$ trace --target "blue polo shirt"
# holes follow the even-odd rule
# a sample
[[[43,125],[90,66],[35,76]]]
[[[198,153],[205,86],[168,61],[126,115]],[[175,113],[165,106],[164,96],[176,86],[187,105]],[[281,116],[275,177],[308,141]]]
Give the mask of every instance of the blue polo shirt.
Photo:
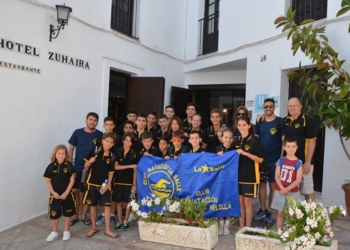
[[[272,121],[267,121],[265,120],[256,124],[255,129],[256,134],[259,136],[261,145],[264,150],[266,159],[268,164],[275,164],[278,159],[280,158],[281,154],[282,145],[281,136],[285,135],[285,122],[283,118],[277,117]],[[279,120],[279,125],[277,124]]]
[[[102,136],[104,134],[100,131],[99,130],[95,130],[95,132],[91,133],[85,132],[83,127],[74,131],[71,137],[68,142],[72,145],[75,146],[75,158],[74,169],[79,172],[82,172],[84,168],[84,162],[83,158],[89,153],[91,149],[97,142]]]

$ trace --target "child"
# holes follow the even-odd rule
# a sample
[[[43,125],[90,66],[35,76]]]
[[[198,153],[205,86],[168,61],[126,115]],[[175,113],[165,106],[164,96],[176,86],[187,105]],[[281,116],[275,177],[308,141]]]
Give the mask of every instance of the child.
[[[117,136],[113,131],[115,127],[114,120],[110,117],[105,117],[103,126],[105,130],[105,133],[110,133],[114,134],[116,138],[116,142],[110,150],[114,155],[116,150],[116,149],[121,146],[121,138],[118,134]],[[101,212],[102,214],[97,218],[96,225],[98,225],[98,226],[103,224],[105,220],[104,213],[104,206],[101,207]],[[115,223],[115,209],[112,203],[111,208],[111,218],[110,223],[112,227]],[[97,145],[102,146],[102,138],[101,138],[98,143]]]
[[[143,146],[142,150],[139,153],[138,161],[139,160],[140,160],[143,155],[147,156],[150,155],[157,156],[161,156],[161,155],[157,147],[152,146],[153,142],[153,136],[152,132],[146,131],[142,134],[141,138]]]
[[[147,118],[147,126],[146,130],[152,132],[156,131],[157,129],[158,131],[157,120],[157,113],[154,111],[152,111],[148,113]]]
[[[191,145],[191,150],[190,148],[189,153],[201,153],[205,151],[201,146],[201,140],[202,142],[201,133],[198,131],[191,131],[189,135],[189,142]]]
[[[136,120],[137,114],[137,111],[132,109],[129,109],[126,116],[127,120],[127,121],[131,121],[133,124]],[[117,134],[121,136],[125,133],[124,131],[124,127],[125,123],[124,123],[120,125],[117,130]]]
[[[226,152],[230,151],[235,150],[235,149],[232,144],[233,142],[233,132],[231,129],[227,128],[226,128],[222,130],[222,139],[223,143],[221,146],[217,146],[216,149],[216,153],[221,156]],[[226,217],[226,221],[222,216],[220,219],[219,217],[219,227],[218,234],[221,235],[229,235],[230,233],[229,227],[230,225],[230,217]]]
[[[182,144],[184,140],[184,132],[181,130],[177,130],[172,133],[172,138],[173,146],[170,147],[168,151],[170,157],[172,157],[175,159],[176,159],[181,155],[186,152],[187,148],[186,146],[182,145]]]
[[[126,121],[124,124],[123,130],[125,135],[125,133],[133,133],[134,131],[134,129],[135,125],[134,127],[134,122],[130,121]]]
[[[258,138],[254,133],[253,127],[248,117],[246,116],[241,116],[238,120],[237,127],[242,136],[234,137],[234,146],[239,155],[240,153],[238,171],[239,195],[241,215],[239,219],[241,229],[245,226],[250,227],[252,223],[253,214],[252,197],[256,198],[257,187],[260,182],[260,173],[257,164],[263,162],[263,156],[264,154]]]
[[[195,114],[194,116],[193,114],[191,126],[191,131],[198,131],[202,133],[203,132],[201,128],[202,122],[202,118],[200,114]]]
[[[170,146],[168,139],[166,136],[162,136],[159,141],[159,147],[160,153],[160,157],[162,157],[166,159],[170,159],[170,157],[168,153],[168,150]]]
[[[196,113],[196,105],[193,103],[188,103],[187,106],[186,110],[187,118],[183,120],[183,130],[185,134],[185,137],[188,137],[192,127],[192,121],[193,117]]]
[[[116,159],[114,167],[116,171],[115,173],[113,190],[112,201],[116,203],[118,219],[118,221],[115,226],[114,230],[118,231],[122,230],[125,231],[129,230],[128,220],[131,211],[131,207],[127,207],[124,220],[124,223],[122,219],[122,203],[123,201],[125,206],[128,204],[130,196],[136,193],[136,180],[137,156],[135,151],[131,148],[133,144],[134,138],[134,133],[126,133],[122,138],[123,146],[117,149],[116,155]]]
[[[137,152],[141,151],[141,150],[143,146],[141,141],[141,137],[144,132],[145,132],[146,125],[147,123],[145,114],[138,114],[137,117],[135,124],[136,122],[136,128],[134,131],[134,133],[135,141],[133,145],[133,149]]]
[[[168,125],[167,118],[165,114],[164,114],[160,116],[158,120],[159,129],[155,131],[153,131],[154,135],[154,140],[155,138],[154,145],[157,146],[158,146],[161,137],[166,136],[167,138],[168,134]]]
[[[47,186],[50,192],[49,207],[49,218],[52,219],[52,226],[53,230],[47,238],[46,241],[52,241],[58,237],[58,229],[59,219],[63,213],[64,219],[64,225],[63,240],[65,241],[70,239],[70,234],[69,230],[70,224],[70,217],[76,214],[76,207],[74,195],[72,191],[75,179],[75,175],[73,166],[68,160],[68,153],[67,148],[63,145],[57,145],[54,150],[50,158],[51,162],[47,168],[43,176],[46,180]]]
[[[171,105],[169,105],[165,107],[165,114],[167,118],[168,125],[170,126],[170,124],[172,120],[175,115],[175,111],[173,106]]]
[[[180,118],[176,116],[174,116],[170,124],[170,126],[168,132],[169,137],[169,141],[172,147],[173,143],[172,140],[173,132],[181,130],[182,131],[183,131],[182,128],[182,122]]]
[[[210,115],[210,121],[212,122],[212,126],[209,127],[204,130],[203,137],[203,148],[205,148],[207,152],[215,152],[216,147],[220,145],[220,141],[218,139],[216,135],[216,131],[221,127],[221,115],[220,110],[215,108],[211,110]]]
[[[114,172],[114,166],[112,158],[113,154],[111,150],[115,142],[115,135],[112,133],[105,133],[102,138],[102,146],[98,148],[97,154],[96,155],[94,147],[85,158],[85,166],[84,164],[85,169],[88,173],[86,182],[87,186],[87,189],[84,196],[83,202],[90,206],[90,212],[91,216],[92,226],[91,230],[85,235],[88,237],[92,237],[100,231],[96,229],[97,209],[97,204],[104,207],[105,223],[105,235],[113,238],[117,238],[119,236],[110,230],[111,204],[111,194],[110,189],[113,176]],[[104,181],[107,180],[107,185],[103,189],[102,184],[106,182]]]
[[[287,205],[287,196],[291,196],[296,200],[300,200],[300,195],[298,185],[302,182],[303,170],[302,163],[295,155],[298,147],[296,138],[292,137],[286,137],[283,143],[283,148],[286,152],[286,156],[277,161],[276,165],[275,178],[277,186],[276,187],[276,191],[274,194],[272,208],[278,210],[277,217],[277,229],[282,229],[284,221],[283,212],[283,207]]]
[[[221,144],[223,144],[223,139],[222,138],[223,132],[225,129],[225,127],[220,127],[216,132],[216,136],[217,136]]]

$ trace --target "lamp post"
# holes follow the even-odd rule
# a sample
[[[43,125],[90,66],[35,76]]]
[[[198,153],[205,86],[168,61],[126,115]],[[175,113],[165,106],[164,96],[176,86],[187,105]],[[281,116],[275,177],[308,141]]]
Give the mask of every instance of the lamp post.
[[[64,28],[64,26],[69,24],[68,23],[70,14],[72,12],[72,8],[64,5],[56,5],[57,13],[57,23],[58,21],[57,29],[54,29],[54,27],[51,23],[50,26],[50,37],[49,41],[51,42],[52,40],[57,38],[62,27],[63,30]],[[57,35],[56,33],[57,31]]]

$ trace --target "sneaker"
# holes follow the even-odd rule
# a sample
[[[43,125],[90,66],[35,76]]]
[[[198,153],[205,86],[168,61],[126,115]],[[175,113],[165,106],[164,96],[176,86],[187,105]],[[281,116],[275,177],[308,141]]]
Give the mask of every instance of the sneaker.
[[[116,221],[115,216],[111,216],[110,221],[110,225],[111,227],[115,225]]]
[[[66,241],[70,239],[71,235],[69,231],[64,231],[63,234],[63,241]]]
[[[260,208],[260,209],[257,214],[253,216],[254,221],[255,220],[258,220],[266,217],[266,211],[265,211]]]
[[[218,231],[218,235],[223,235],[224,226],[223,221],[220,221],[219,224]]]
[[[271,221],[272,223],[272,217],[271,219],[272,215],[271,212],[266,211],[266,216],[264,220],[264,222],[270,223]]]
[[[46,240],[47,241],[49,242],[54,240],[54,239],[58,237],[58,232],[51,232],[50,235],[49,234]]]
[[[105,221],[105,217],[102,215],[100,215],[97,220],[96,223],[97,227],[98,226],[102,225]]]
[[[225,236],[230,234],[229,225],[230,227],[230,221],[226,220],[224,224],[223,232],[223,236],[224,234]]]
[[[128,222],[124,222],[123,224],[122,231],[128,231],[129,230],[129,226]]]
[[[123,225],[121,222],[117,222],[114,228],[114,231],[120,231],[122,229]]]
[[[130,222],[137,219],[137,217],[132,213],[130,213],[129,217],[128,222]]]

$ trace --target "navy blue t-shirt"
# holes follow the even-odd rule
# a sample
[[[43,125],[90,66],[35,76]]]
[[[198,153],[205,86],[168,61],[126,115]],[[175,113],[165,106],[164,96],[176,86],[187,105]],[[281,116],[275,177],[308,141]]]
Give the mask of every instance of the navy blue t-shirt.
[[[278,159],[280,158],[281,154],[282,145],[281,136],[285,135],[285,120],[279,117],[276,117],[273,121],[269,121],[269,122],[265,120],[261,122],[256,124],[255,129],[256,134],[259,135],[261,145],[264,150],[266,159],[268,164],[275,164]],[[280,124],[278,127],[278,119]]]
[[[72,145],[75,146],[75,158],[74,169],[79,172],[83,171],[84,167],[84,162],[83,158],[88,154],[91,149],[102,136],[103,134],[101,131],[97,130],[96,131],[92,133],[88,133],[84,131],[84,128],[81,128],[74,131],[71,137],[68,142]]]

